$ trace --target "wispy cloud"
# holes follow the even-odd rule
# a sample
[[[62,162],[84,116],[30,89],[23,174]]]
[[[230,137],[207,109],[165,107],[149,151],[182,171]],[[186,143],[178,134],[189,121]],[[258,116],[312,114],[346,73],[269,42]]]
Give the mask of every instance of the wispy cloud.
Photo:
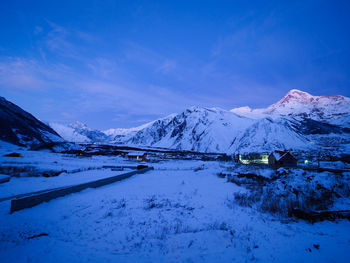
[[[47,20],[47,31],[40,31],[41,40],[40,38],[38,45],[41,49],[58,57],[80,60],[84,60],[84,56],[81,55],[86,55],[91,45],[93,45],[95,41],[97,41],[96,37],[86,32],[80,30],[67,28]],[[38,31],[38,27],[36,27],[34,31]]]
[[[33,31],[35,35],[36,35],[40,34],[43,30],[43,28],[39,26],[37,26],[33,29],[35,30]]]
[[[164,74],[171,72],[175,70],[177,65],[176,66],[176,62],[172,60],[166,59],[163,64],[159,65],[161,66],[156,69],[157,72],[165,73]]]
[[[176,74],[176,70],[180,68],[177,65],[177,61],[174,59],[165,56],[149,48],[143,46],[134,42],[125,42],[125,49],[123,53],[127,61],[130,62],[149,67],[153,71],[157,73],[161,73],[165,74],[172,73]]]
[[[241,103],[248,103],[250,96],[243,91],[248,87],[253,87],[258,91],[254,94],[262,94],[259,90],[266,90],[270,87],[248,80],[240,74],[236,75],[231,72],[220,67],[219,60],[228,55],[233,46],[240,45],[240,37],[251,38],[253,33],[247,32],[242,32],[218,42],[218,51],[208,60],[196,60],[191,57],[183,56],[181,63],[156,51],[133,42],[124,42],[123,49],[119,52],[119,56],[106,54],[96,56],[87,53],[80,47],[82,42],[85,46],[98,41],[95,36],[72,29],[65,28],[49,21],[49,30],[40,32],[41,39],[38,58],[28,57],[0,58],[0,83],[9,89],[17,89],[29,92],[40,92],[51,89],[51,94],[57,94],[56,102],[49,100],[43,100],[47,104],[46,109],[54,111],[52,104],[61,112],[61,118],[71,119],[99,112],[106,115],[121,116],[121,120],[128,119],[135,124],[139,120],[149,121],[156,116],[161,117],[171,113],[181,111],[187,107],[195,105],[204,106],[227,106],[228,109],[234,106],[239,106],[237,97]],[[140,70],[145,70],[145,77],[139,80],[140,74],[134,75]],[[166,75],[166,82],[160,77]],[[71,113],[67,114],[67,104]]]
[[[17,57],[7,57],[0,60],[0,84],[3,89],[18,90],[36,91],[40,91],[44,89],[49,84],[46,79],[49,72],[43,67],[34,59],[25,59]]]
[[[69,37],[70,33],[70,32],[63,27],[56,24],[52,22],[48,21],[48,23],[50,27],[50,29],[45,38],[45,41],[47,46],[50,50],[55,52],[59,52],[62,54],[67,54],[67,51],[75,50],[75,49],[74,45],[70,43],[67,39]]]
[[[116,71],[118,71],[119,70],[116,62],[112,60],[101,57],[97,57],[99,58],[92,59],[91,61],[87,62],[87,67],[92,71],[94,75],[104,78],[109,78],[115,76]]]
[[[120,40],[118,48],[113,48],[101,43],[97,36],[83,31],[65,27],[49,21],[46,26],[33,28],[38,44],[36,52],[20,57],[0,57],[0,90],[15,91],[31,95],[36,94],[41,98],[40,107],[56,118],[62,120],[86,119],[95,114],[99,114],[99,118],[115,127],[122,126],[117,122],[137,125],[174,112],[178,112],[192,105],[211,107],[231,108],[245,105],[262,107],[272,103],[289,88],[301,88],[306,77],[303,75],[293,76],[293,63],[300,59],[298,46],[288,43],[288,39],[282,34],[273,34],[274,21],[272,16],[245,25],[234,30],[229,34],[221,36],[208,51],[206,56],[199,57],[185,52],[174,56],[132,41]],[[284,68],[284,60],[290,62],[291,68]],[[260,104],[251,105],[251,101],[258,101]],[[265,95],[270,92],[274,97]],[[281,94],[275,91],[280,88]],[[95,52],[98,46],[100,52]]]

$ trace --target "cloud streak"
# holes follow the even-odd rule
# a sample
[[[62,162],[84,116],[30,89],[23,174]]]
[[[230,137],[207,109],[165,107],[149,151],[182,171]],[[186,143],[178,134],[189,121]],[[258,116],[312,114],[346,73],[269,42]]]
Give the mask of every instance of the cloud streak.
[[[39,64],[36,60],[30,59],[25,59],[17,57],[8,57],[0,60],[0,84],[3,89],[15,90],[24,91],[42,91],[48,84],[47,80],[48,71]]]
[[[196,14],[195,18],[184,16],[182,12],[175,15],[159,6],[154,9],[145,6],[132,16],[134,5],[123,4],[110,6],[101,4],[93,10],[79,5],[72,9],[69,14],[74,13],[74,21],[65,16],[46,13],[45,18],[28,20],[23,14],[23,21],[32,21],[26,27],[29,41],[29,45],[23,45],[22,52],[10,52],[13,42],[5,43],[0,56],[0,89],[1,93],[23,105],[43,119],[69,121],[77,119],[97,128],[122,127],[142,124],[141,121],[149,121],[194,105],[229,109],[238,106],[265,107],[279,99],[288,89],[299,88],[317,95],[320,89],[326,95],[334,88],[349,85],[348,49],[344,41],[328,46],[332,39],[323,38],[325,45],[315,45],[326,29],[325,23],[317,31],[313,32],[314,23],[304,20],[295,20],[291,13],[305,12],[298,4],[288,5],[286,10],[270,4],[259,5],[254,9],[237,3],[225,12],[216,5],[202,5],[200,9],[205,12]],[[344,92],[345,87],[336,89]],[[312,33],[315,39],[309,38]]]

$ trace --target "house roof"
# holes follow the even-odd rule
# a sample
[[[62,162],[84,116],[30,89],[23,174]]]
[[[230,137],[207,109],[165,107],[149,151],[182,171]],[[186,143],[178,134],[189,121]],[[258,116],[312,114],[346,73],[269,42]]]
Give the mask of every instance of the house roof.
[[[275,159],[278,161],[287,154],[290,152],[287,151],[282,151],[276,150],[270,154],[274,155]]]

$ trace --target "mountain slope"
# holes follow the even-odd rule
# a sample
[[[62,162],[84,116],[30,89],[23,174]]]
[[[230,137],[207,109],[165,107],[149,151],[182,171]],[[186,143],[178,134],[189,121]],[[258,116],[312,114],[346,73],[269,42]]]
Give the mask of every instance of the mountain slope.
[[[14,144],[24,146],[30,146],[49,143],[54,142],[63,142],[64,140],[51,128],[42,122],[37,119],[32,115],[22,109],[16,105],[8,101],[4,98],[0,96],[0,140],[2,140]]]
[[[67,125],[53,122],[48,124],[61,136],[61,137],[68,141],[73,142],[81,143],[100,142],[107,142],[108,140],[108,136],[104,133],[98,130],[96,130],[89,128],[84,124],[78,121]]]
[[[266,118],[261,120],[255,120],[240,116],[228,111],[217,109],[209,109],[196,107],[192,107],[177,115],[153,122],[153,124],[139,131],[123,143],[130,145],[136,145],[153,146],[205,152],[253,152],[270,151],[276,149],[310,149],[313,147],[307,138],[297,132],[289,120],[282,118],[275,120]]]
[[[121,135],[114,142],[140,146],[153,146],[207,152],[259,152],[279,149],[310,150],[320,149],[325,146],[333,145],[339,148],[343,144],[350,143],[350,112],[350,99],[342,96],[313,96],[305,92],[291,89],[281,100],[265,109],[252,109],[248,107],[244,107],[233,109],[231,111],[193,107],[177,115],[173,115],[150,123],[132,130],[123,130]]]
[[[244,132],[235,138],[230,148],[230,152],[270,152],[277,149],[287,149],[310,150],[314,148],[306,136],[304,136],[295,129],[292,124],[288,119],[282,118],[276,119],[274,120],[270,118],[264,118],[257,121],[251,126],[244,130]]]
[[[156,120],[137,127],[131,128],[125,128],[109,129],[103,132],[109,137],[110,141],[114,143],[118,143],[126,141],[136,134],[137,132],[146,128],[154,124],[155,122],[164,121],[171,118],[175,116],[175,114],[172,114],[168,116],[167,117]]]
[[[279,101],[266,108],[258,109],[251,109],[249,106],[231,109],[231,112],[250,118],[259,119],[267,117],[278,118],[282,116],[290,116],[302,119],[302,118],[306,118],[337,125],[346,126],[350,126],[350,98],[339,95],[331,96],[313,96],[308,93],[295,89],[290,91]]]
[[[211,109],[196,107],[192,107],[177,115],[172,115],[154,122],[152,124],[141,130],[124,142],[131,145],[143,145],[178,149],[208,152],[225,152],[239,131],[247,127],[255,121],[220,109]]]
[[[59,134],[67,140],[77,142],[97,142],[121,144],[132,146],[148,146],[205,152],[223,152],[227,153],[240,152],[268,152],[274,150],[312,150],[347,149],[346,145],[350,144],[350,99],[342,96],[314,96],[298,90],[291,90],[279,101],[264,109],[252,109],[248,107],[235,108],[230,111],[214,108],[192,107],[178,114],[173,114],[161,119],[150,122],[138,127],[127,129],[110,129],[103,132],[91,129],[78,122],[70,125],[50,124]]]

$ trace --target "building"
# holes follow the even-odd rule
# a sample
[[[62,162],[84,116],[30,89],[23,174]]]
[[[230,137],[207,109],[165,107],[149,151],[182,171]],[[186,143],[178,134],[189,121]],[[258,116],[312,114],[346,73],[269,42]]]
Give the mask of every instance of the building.
[[[268,156],[270,156],[266,153],[250,153],[248,154],[244,154],[243,156],[240,154],[234,155],[234,159],[243,164],[252,164],[267,165],[268,163]]]
[[[268,164],[273,167],[277,168],[278,167],[296,167],[297,165],[297,160],[290,152],[286,151],[277,151],[277,150],[273,152],[268,156]]]
[[[144,152],[132,152],[127,155],[127,156],[129,160],[141,162],[144,161],[148,161],[147,157],[148,157],[146,153]]]

